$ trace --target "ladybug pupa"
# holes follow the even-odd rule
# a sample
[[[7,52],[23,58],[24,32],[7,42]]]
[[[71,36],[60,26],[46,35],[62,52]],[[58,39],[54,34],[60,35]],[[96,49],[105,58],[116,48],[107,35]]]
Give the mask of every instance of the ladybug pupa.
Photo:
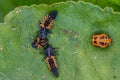
[[[106,48],[106,47],[110,46],[110,45],[112,42],[111,38],[107,35],[105,34],[94,34],[92,37],[92,45],[97,46],[102,48]]]

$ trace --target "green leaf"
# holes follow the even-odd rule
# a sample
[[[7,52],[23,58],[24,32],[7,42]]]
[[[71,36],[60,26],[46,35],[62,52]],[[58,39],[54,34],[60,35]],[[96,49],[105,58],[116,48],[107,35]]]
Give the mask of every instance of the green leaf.
[[[69,0],[33,0],[35,1],[31,0],[0,0],[0,22],[3,22],[4,21],[4,17],[8,12],[12,10],[16,7],[25,5],[38,4],[50,4],[58,2],[67,1],[71,1]],[[113,8],[113,10],[118,11],[120,12],[120,0],[100,0],[102,1],[96,0],[80,0],[83,1],[90,2],[96,5],[98,5],[103,8],[108,6]],[[78,0],[71,0],[74,1],[80,1]]]
[[[83,1],[90,2],[96,5],[98,5],[103,8],[107,7],[108,6],[113,8],[113,10],[118,11],[120,12],[120,0],[99,0],[101,1],[97,0],[81,0]]]
[[[14,10],[8,14],[7,14],[5,18],[5,22],[0,24],[0,37],[1,35],[0,42],[0,79],[3,80],[120,80],[120,56],[119,52],[120,44],[120,39],[119,37],[120,33],[119,28],[120,30],[120,14],[115,12],[110,8],[101,9],[101,8],[92,4],[83,2],[74,2],[70,1],[72,2],[63,2],[50,5],[40,4],[41,5],[24,6],[18,7]],[[42,20],[45,16],[50,10],[58,10],[58,15],[55,21],[51,30],[52,33],[48,36],[49,40],[49,43],[54,47],[60,48],[59,49],[59,53],[58,51],[57,59],[59,74],[60,74],[58,78],[55,77],[48,69],[46,63],[42,60],[44,56],[44,54],[38,54],[43,52],[43,50],[41,49],[35,49],[31,47],[31,44],[34,39],[36,35],[36,33],[39,29],[39,21],[43,21]],[[104,49],[102,49],[98,47],[93,46],[91,43],[91,39],[92,35],[97,32],[104,33],[105,33],[109,35],[112,39],[112,45]]]
[[[15,8],[19,6],[27,5],[36,4],[50,4],[62,1],[69,1],[67,0],[0,0],[0,22],[3,22],[4,21],[4,17],[7,13],[11,11]]]

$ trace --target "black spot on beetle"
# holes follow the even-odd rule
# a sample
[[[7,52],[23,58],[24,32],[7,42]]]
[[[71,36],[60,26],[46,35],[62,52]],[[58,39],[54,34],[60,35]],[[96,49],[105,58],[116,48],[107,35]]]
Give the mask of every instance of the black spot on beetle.
[[[97,37],[94,37],[94,39],[97,39]]]
[[[98,42],[102,45],[104,45],[104,43],[102,42]]]
[[[96,43],[98,42],[94,41],[95,44],[98,44]]]
[[[104,36],[101,36],[100,39],[104,39]]]

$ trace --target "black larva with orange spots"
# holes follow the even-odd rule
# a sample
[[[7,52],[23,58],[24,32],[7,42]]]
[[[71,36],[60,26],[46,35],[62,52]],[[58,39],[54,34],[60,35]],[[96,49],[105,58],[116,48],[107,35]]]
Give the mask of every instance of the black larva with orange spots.
[[[50,30],[55,19],[58,13],[56,10],[54,11],[53,11],[48,14],[47,13],[47,17],[46,15],[45,17],[42,21],[40,25],[40,29],[39,32],[40,32],[38,36],[36,38],[32,43],[32,47],[35,48],[41,48],[47,45],[48,42],[47,37],[47,36],[50,32]]]
[[[39,34],[36,38],[32,43],[32,47],[35,48],[41,48],[45,46],[46,44],[47,46],[48,41],[47,37],[48,31],[45,29],[40,29],[40,33]]]
[[[47,13],[47,17],[46,15],[45,17],[42,21],[40,25],[41,27],[42,28],[51,29],[53,23],[58,13],[58,11],[54,10],[56,11],[53,11],[48,14]]]
[[[47,38],[43,39],[41,39],[38,35],[37,37],[32,43],[32,47],[38,49],[36,48],[41,48],[46,45],[47,45],[48,41]]]
[[[49,45],[48,45],[44,48],[45,50],[45,60],[50,71],[52,71],[52,72],[57,78],[59,75],[57,67],[58,68],[56,61],[55,50]]]

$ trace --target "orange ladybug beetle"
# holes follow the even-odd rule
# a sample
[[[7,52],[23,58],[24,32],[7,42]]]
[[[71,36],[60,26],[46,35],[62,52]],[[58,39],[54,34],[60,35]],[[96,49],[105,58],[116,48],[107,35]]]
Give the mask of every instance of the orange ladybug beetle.
[[[103,48],[105,48],[109,46],[112,42],[111,38],[107,35],[103,33],[104,34],[96,34],[92,36],[92,45],[97,46]]]

